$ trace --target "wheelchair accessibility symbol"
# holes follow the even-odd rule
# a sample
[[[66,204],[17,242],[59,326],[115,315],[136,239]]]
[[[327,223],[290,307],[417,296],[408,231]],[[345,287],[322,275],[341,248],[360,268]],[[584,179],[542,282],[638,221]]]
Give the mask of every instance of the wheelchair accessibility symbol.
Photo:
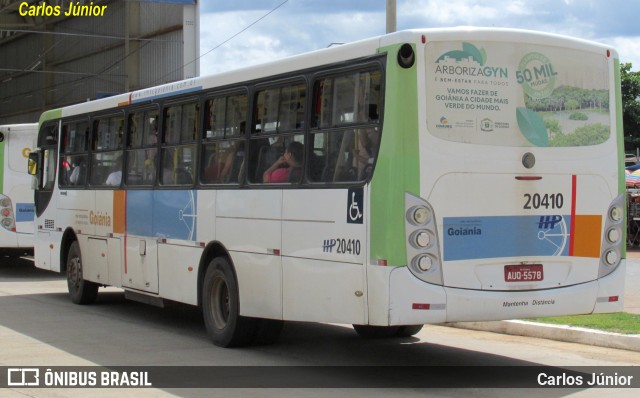
[[[363,189],[349,189],[348,192],[347,215],[347,223],[363,224],[364,209],[363,198]]]

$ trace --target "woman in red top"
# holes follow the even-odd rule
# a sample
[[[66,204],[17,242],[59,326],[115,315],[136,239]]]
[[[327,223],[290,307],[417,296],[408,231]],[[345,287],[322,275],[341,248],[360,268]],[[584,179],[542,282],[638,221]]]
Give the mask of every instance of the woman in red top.
[[[301,168],[304,148],[303,144],[294,140],[288,146],[284,154],[265,171],[263,175],[263,181],[266,183],[285,183],[290,181],[290,174],[293,169]]]

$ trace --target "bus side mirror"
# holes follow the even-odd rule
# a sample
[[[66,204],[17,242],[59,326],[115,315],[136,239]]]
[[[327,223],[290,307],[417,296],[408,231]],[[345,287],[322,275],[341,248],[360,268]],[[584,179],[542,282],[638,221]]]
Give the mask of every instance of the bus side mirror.
[[[38,154],[37,152],[33,152],[29,154],[28,161],[28,174],[34,176],[37,174],[38,166]]]

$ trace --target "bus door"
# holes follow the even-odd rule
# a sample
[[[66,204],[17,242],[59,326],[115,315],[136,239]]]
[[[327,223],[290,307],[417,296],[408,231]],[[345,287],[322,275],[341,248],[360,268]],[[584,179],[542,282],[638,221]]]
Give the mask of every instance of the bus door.
[[[35,157],[37,165],[34,176],[36,180],[34,198],[37,221],[34,252],[35,263],[38,268],[53,270],[59,270],[59,261],[51,254],[55,248],[52,244],[53,235],[56,228],[57,213],[56,200],[53,196],[56,178],[58,130],[59,126],[57,122],[51,122],[43,125],[40,130],[37,143],[39,150]]]
[[[126,229],[126,234],[122,237],[125,249],[124,258],[124,264],[122,264],[122,286],[152,293],[158,293],[158,239],[154,230],[155,201],[153,195],[161,193],[147,190],[126,191],[126,224],[117,228]],[[116,199],[114,203],[124,199]],[[170,213],[166,212],[165,217]]]

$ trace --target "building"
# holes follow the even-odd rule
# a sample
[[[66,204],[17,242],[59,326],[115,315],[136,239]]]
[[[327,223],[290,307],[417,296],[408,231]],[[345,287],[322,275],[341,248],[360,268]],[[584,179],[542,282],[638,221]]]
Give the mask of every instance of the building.
[[[51,0],[47,1],[30,0],[24,1],[0,0],[0,124],[35,122],[45,110],[187,78],[199,75],[199,13],[197,0],[104,0],[82,1]]]

